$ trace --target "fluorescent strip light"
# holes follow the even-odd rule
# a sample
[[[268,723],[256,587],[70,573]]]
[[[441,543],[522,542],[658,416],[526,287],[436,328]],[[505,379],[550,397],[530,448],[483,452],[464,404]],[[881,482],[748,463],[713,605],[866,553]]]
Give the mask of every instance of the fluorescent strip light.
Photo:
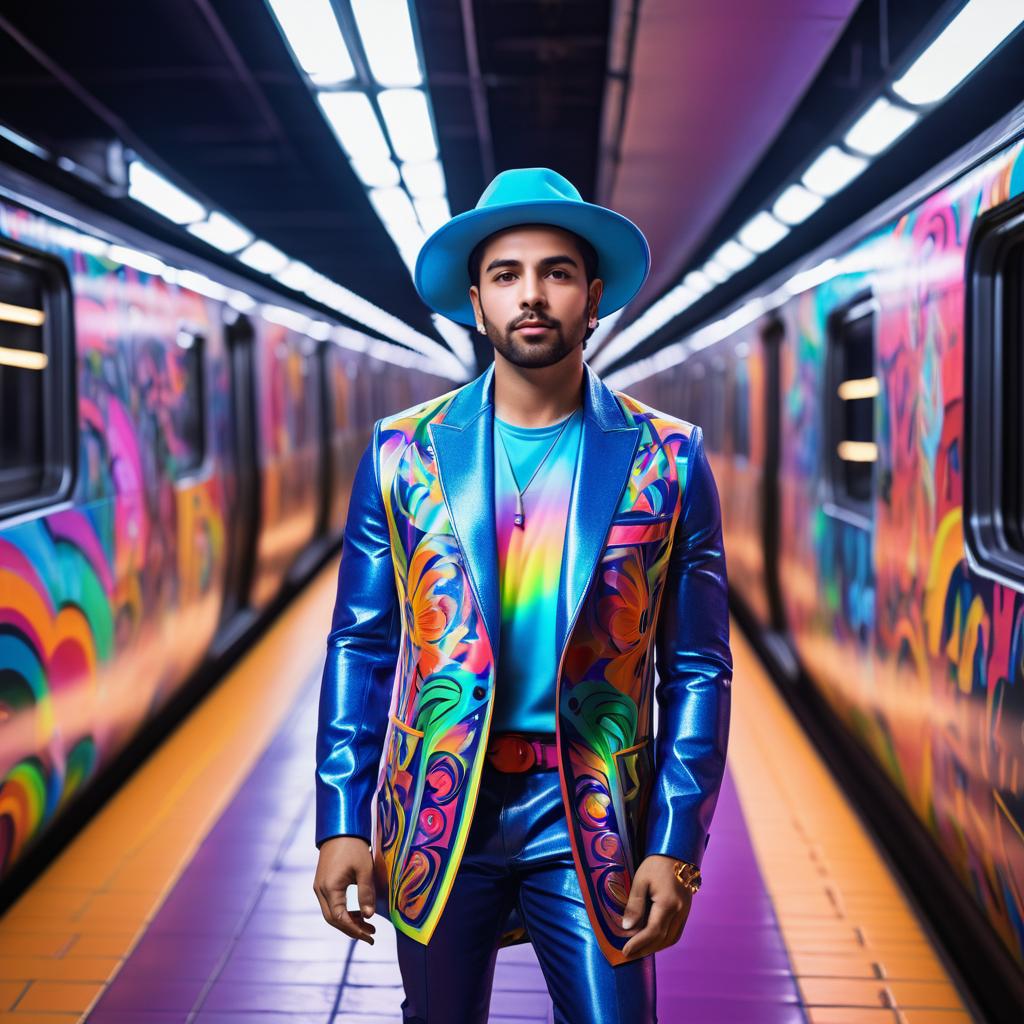
[[[38,157],[45,159],[49,157],[48,151],[27,138],[4,125],[0,125],[0,136]]]
[[[253,240],[252,233],[233,220],[216,211],[211,211],[207,220],[190,225],[187,230],[192,234],[225,253],[234,253]]]
[[[446,188],[443,171],[440,163],[436,160],[402,164],[402,176],[411,195],[415,198],[441,196],[445,194]]]
[[[48,355],[45,353],[8,347],[0,347],[0,364],[17,368],[41,370],[45,369],[48,364]]]
[[[730,270],[714,259],[711,259],[703,266],[702,271],[704,275],[716,284],[721,284],[728,280],[733,274]]]
[[[788,294],[794,296],[815,287],[837,276],[841,271],[838,260],[834,258],[829,258],[822,263],[803,271],[796,273],[785,282],[782,287]]]
[[[157,276],[167,269],[162,261],[151,255],[120,245],[112,244],[109,249],[108,255],[110,259],[148,274]]]
[[[276,280],[285,286],[301,292],[312,279],[314,272],[309,266],[302,262],[293,260],[282,270],[273,275]]]
[[[906,101],[918,105],[932,104],[943,98],[968,76],[1010,35],[1024,22],[1024,7],[1019,0],[970,0],[900,79],[893,83],[893,90]]]
[[[206,216],[206,210],[203,205],[141,161],[131,161],[129,165],[129,196],[178,224],[201,220]]]
[[[912,110],[892,103],[884,97],[879,97],[846,134],[843,141],[849,147],[867,155],[874,156],[881,152],[909,129],[918,119],[919,115]]]
[[[415,198],[414,203],[422,227],[425,233],[429,234],[451,219],[451,215],[447,199],[445,196]]]
[[[712,261],[733,271],[737,271],[749,265],[754,259],[754,254],[735,240],[729,240],[713,253]]]
[[[417,215],[407,194],[402,188],[371,189],[369,193],[370,199],[381,221],[388,227],[397,227],[407,225],[418,225]]]
[[[431,318],[437,331],[448,344],[458,359],[467,367],[472,367],[476,365],[475,352],[470,336],[466,327],[436,313],[432,313]]]
[[[744,225],[738,233],[740,243],[756,253],[763,253],[776,244],[789,233],[789,228],[766,211],[762,211]]]
[[[842,400],[855,400],[875,397],[879,394],[880,388],[879,377],[874,376],[866,378],[855,378],[845,380],[838,385],[837,390],[838,397]]]
[[[0,321],[34,327],[42,326],[45,321],[45,314],[43,310],[0,302]]]
[[[247,313],[253,310],[257,302],[245,293],[237,290],[230,290],[227,296],[227,302],[229,306],[241,313]]]
[[[216,300],[222,301],[227,297],[228,289],[219,283],[202,274],[189,270],[180,270],[177,275],[177,282],[179,286]]]
[[[693,271],[684,276],[683,283],[693,291],[699,295],[703,295],[714,289],[714,283],[702,271]]]
[[[873,442],[861,442],[849,440],[843,440],[837,446],[837,453],[842,460],[856,462],[877,462],[877,445]]]
[[[840,191],[863,171],[869,163],[865,158],[846,153],[835,145],[829,145],[814,161],[803,174],[802,181],[805,186],[820,195],[828,197]]]
[[[364,50],[373,76],[381,86],[416,86],[422,83],[422,74],[409,13],[408,0],[352,0],[351,4]]]
[[[288,257],[278,249],[265,241],[257,240],[239,254],[238,259],[246,265],[262,273],[271,274],[281,270],[288,262]]]
[[[388,89],[379,93],[377,98],[392,146],[401,161],[423,161],[437,158],[438,151],[427,103],[425,93],[416,89]]]
[[[292,309],[271,304],[265,304],[261,306],[260,312],[264,320],[283,326],[300,333],[306,333],[311,321],[309,317]]]
[[[301,67],[317,85],[325,85],[348,81],[355,76],[355,70],[331,4],[330,0],[267,0],[282,32]]]
[[[801,223],[820,208],[824,202],[824,198],[798,184],[792,184],[784,190],[773,205],[772,212],[776,218],[791,226]]]
[[[345,153],[352,162],[382,161],[391,159],[391,152],[377,117],[365,93],[354,91],[341,92],[318,92],[316,97]]]
[[[388,187],[397,186],[401,181],[398,169],[393,160],[389,158],[385,159],[375,158],[363,160],[350,160],[352,168],[365,187]]]

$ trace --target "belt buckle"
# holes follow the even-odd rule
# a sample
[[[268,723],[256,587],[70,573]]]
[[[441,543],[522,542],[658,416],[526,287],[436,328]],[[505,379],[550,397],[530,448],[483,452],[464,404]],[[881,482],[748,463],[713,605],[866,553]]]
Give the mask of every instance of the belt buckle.
[[[537,761],[536,752],[532,744],[523,737],[516,734],[507,734],[497,738],[495,743],[488,752],[495,767],[504,772],[524,772],[530,769]]]

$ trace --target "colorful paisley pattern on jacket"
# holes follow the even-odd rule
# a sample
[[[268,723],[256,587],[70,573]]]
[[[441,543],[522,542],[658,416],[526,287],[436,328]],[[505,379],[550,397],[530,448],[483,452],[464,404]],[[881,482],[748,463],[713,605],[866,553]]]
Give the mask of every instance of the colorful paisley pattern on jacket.
[[[586,876],[580,882],[592,906],[595,926],[603,929],[609,942],[620,947],[629,934],[620,928],[632,876],[643,855],[639,831],[653,779],[653,748],[649,728],[652,712],[655,625],[681,496],[678,466],[685,467],[689,425],[658,417],[656,412],[627,396],[617,394],[642,432],[628,484],[609,528],[605,547],[568,642],[558,688],[562,757],[573,810],[570,833],[579,864]]]
[[[426,942],[454,880],[476,797],[492,706],[488,698],[495,670],[493,652],[444,500],[427,426],[441,420],[456,390],[382,421],[380,431],[380,476],[404,618],[395,698],[377,796],[377,853],[386,868],[392,922],[402,931]],[[683,486],[690,424],[672,419],[623,394],[615,393],[628,421],[642,429],[628,481],[609,526],[606,542],[566,643],[558,686],[563,792],[581,884],[594,926],[605,942],[620,949],[626,937],[619,926],[633,872],[642,856],[640,830],[653,773],[651,732],[654,630]],[[501,945],[528,940],[522,928],[503,934]]]

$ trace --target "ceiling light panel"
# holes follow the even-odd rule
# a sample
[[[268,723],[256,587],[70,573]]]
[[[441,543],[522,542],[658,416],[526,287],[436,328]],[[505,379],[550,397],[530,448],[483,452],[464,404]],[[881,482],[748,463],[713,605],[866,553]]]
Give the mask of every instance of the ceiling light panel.
[[[789,228],[766,211],[762,211],[744,225],[738,233],[738,241],[748,249],[759,254],[765,252],[776,244],[789,233]]]
[[[288,256],[272,245],[262,240],[257,240],[239,254],[238,259],[246,265],[262,273],[272,274],[282,270],[289,261]]]
[[[403,161],[422,161],[435,159],[438,152],[431,118],[424,93],[417,89],[387,89],[378,94],[378,101],[391,143],[398,158]]]
[[[205,219],[207,211],[203,205],[140,160],[132,160],[128,166],[129,184],[129,196],[178,224],[184,224]]]
[[[373,77],[379,85],[388,87],[421,85],[423,78],[409,12],[408,0],[352,0],[351,4],[363,49]]]
[[[344,151],[350,160],[359,162],[390,161],[391,152],[379,122],[368,97],[363,92],[352,91],[319,92],[316,97]]]
[[[777,219],[791,226],[801,223],[820,208],[825,201],[823,197],[810,191],[799,184],[792,184],[783,191],[776,201],[772,208],[772,212]]]
[[[445,181],[441,165],[437,159],[417,162],[407,162],[402,164],[401,172],[406,186],[413,197],[426,197],[443,196],[446,190]]]
[[[863,171],[869,162],[864,158],[847,153],[834,144],[824,150],[812,163],[802,176],[802,182],[806,187],[822,196],[829,197],[840,191]]]
[[[355,78],[355,69],[332,7],[331,0],[266,0],[297,62],[316,85],[327,85],[347,82]]]
[[[227,253],[234,253],[253,240],[253,234],[235,221],[216,211],[211,211],[207,220],[189,225],[188,231],[221,251]]]
[[[906,132],[919,119],[919,115],[909,108],[894,104],[884,97],[879,97],[858,120],[845,135],[843,140],[846,146],[869,156],[874,156],[880,153]]]
[[[893,89],[903,100],[916,105],[932,104],[942,99],[978,67],[995,49],[1024,23],[1024,4],[1019,0],[970,0],[901,78],[893,83]]]

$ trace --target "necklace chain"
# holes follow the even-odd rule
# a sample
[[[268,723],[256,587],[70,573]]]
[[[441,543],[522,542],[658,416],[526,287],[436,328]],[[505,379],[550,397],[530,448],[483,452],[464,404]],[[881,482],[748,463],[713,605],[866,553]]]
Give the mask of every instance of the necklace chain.
[[[515,471],[503,440],[500,428],[496,428],[505,454],[516,490],[516,510],[514,518],[514,525],[523,527],[525,519],[523,500],[525,493],[568,425],[575,417],[577,410],[575,410],[566,420],[531,475],[525,487],[520,489],[516,478]]]

